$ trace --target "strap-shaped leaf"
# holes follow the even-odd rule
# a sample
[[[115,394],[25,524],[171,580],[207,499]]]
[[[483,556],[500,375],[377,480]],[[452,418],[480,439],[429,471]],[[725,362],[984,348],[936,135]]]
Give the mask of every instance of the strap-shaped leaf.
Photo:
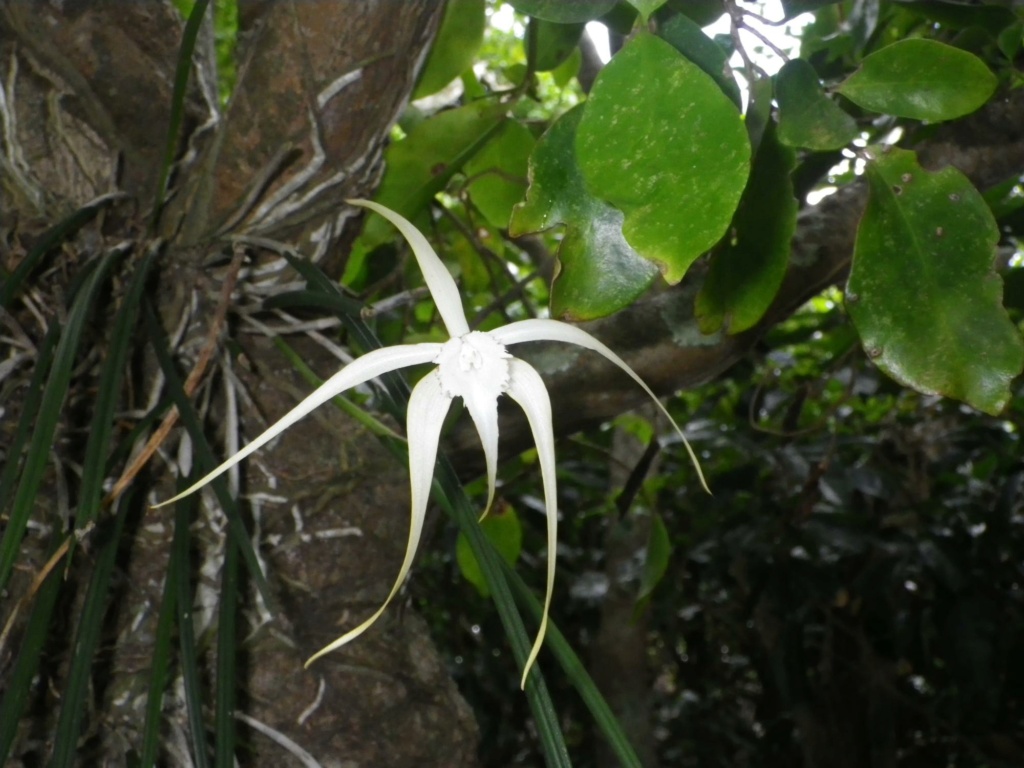
[[[988,413],[998,413],[1010,398],[1009,383],[1024,367],[1024,342],[1002,305],[1002,279],[992,270],[999,230],[984,200],[960,172],[950,167],[931,174],[921,169],[913,152],[893,149],[867,165],[870,199],[859,227],[845,303],[870,358],[896,380],[919,391],[954,397]]]

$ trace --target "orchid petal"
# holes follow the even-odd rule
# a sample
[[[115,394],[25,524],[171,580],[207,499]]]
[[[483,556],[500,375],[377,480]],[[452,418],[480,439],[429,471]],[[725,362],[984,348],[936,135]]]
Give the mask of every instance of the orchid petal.
[[[407,414],[407,432],[411,489],[410,527],[405,555],[398,575],[389,595],[375,613],[360,625],[344,634],[309,658],[305,664],[306,668],[318,658],[342,646],[361,634],[381,616],[404,582],[412,565],[422,532],[434,471],[441,429],[452,399],[442,391],[439,375],[436,370],[426,375],[414,388],[409,399]]]
[[[474,386],[463,392],[463,399],[476,427],[484,452],[488,489],[487,501],[480,520],[487,515],[492,505],[495,492],[499,429],[497,399],[501,392],[480,386]]]
[[[505,345],[509,345],[529,341],[557,341],[575,344],[599,353],[623,370],[647,392],[670,422],[682,439],[692,463],[696,470],[704,491],[710,492],[698,459],[680,427],[652,390],[632,368],[609,348],[593,336],[580,328],[560,321],[545,319],[526,319],[490,331],[488,335]]]
[[[322,404],[344,391],[386,373],[412,365],[432,362],[443,346],[438,343],[422,343],[420,344],[396,346],[374,350],[351,362],[328,379],[284,416],[223,463],[184,491],[154,507],[160,507],[174,502],[189,495],[237,464]]]
[[[546,631],[555,578],[557,546],[557,491],[554,435],[550,400],[542,378],[533,367],[521,360],[513,358],[510,362],[511,378],[507,394],[522,407],[527,417],[535,442],[542,474],[547,522],[547,578],[545,598],[540,626],[532,649],[524,668],[521,687],[525,688],[526,679],[543,643]]]
[[[371,209],[392,223],[408,242],[423,274],[426,284],[450,336],[454,338],[462,336],[470,331],[456,283],[445,266],[422,233],[406,219],[393,210],[372,201],[361,199],[350,199],[345,202]]]

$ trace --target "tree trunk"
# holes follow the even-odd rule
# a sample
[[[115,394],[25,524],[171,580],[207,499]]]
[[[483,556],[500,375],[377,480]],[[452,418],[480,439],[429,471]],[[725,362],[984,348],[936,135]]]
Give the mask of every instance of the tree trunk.
[[[356,227],[342,199],[371,195],[382,170],[381,151],[420,68],[444,5],[427,0],[398,2],[240,2],[238,87],[226,109],[217,100],[212,26],[208,17],[199,34],[165,206],[158,220],[152,216],[166,150],[182,21],[170,3],[0,3],[0,245],[5,269],[13,269],[45,229],[101,195],[113,195],[97,218],[52,256],[24,299],[7,308],[6,322],[37,346],[83,261],[117,245],[131,267],[149,248],[163,248],[150,305],[156,307],[186,369],[194,366],[210,330],[223,331],[222,282],[239,277],[231,302],[240,347],[233,356],[215,350],[196,399],[223,428],[228,453],[238,413],[251,436],[294,404],[307,386],[264,334],[253,334],[248,312],[287,278],[277,253],[253,248],[245,268],[210,268],[233,254],[229,238],[240,235],[285,242],[336,272]],[[406,538],[409,505],[406,474],[372,436],[349,420],[324,411],[259,456],[245,486],[265,573],[282,612],[273,617],[258,599],[248,607],[238,649],[242,679],[235,711],[242,724],[238,754],[247,764],[279,766],[296,760],[272,735],[282,734],[327,766],[475,766],[476,724],[417,615],[396,605],[365,638],[303,670],[304,659],[382,602],[395,578]],[[139,748],[153,640],[170,548],[173,513],[160,508],[128,520],[101,661],[95,665],[81,764],[119,764]],[[28,606],[13,623],[11,638],[18,638],[32,602],[30,580],[46,560],[47,530],[61,531],[52,509],[72,516],[84,434],[94,399],[96,361],[86,360],[76,374],[42,495],[53,507],[35,510],[20,560],[0,617],[5,622],[22,595]],[[197,583],[192,611],[199,640],[216,625],[217,582],[225,555],[225,521],[213,497],[205,495],[191,532]],[[23,724],[15,758],[30,765],[47,761],[69,661],[67,640],[49,639],[31,718]],[[171,685],[165,698],[162,755],[167,764],[183,764],[188,724],[179,686]],[[159,376],[153,360],[143,362],[122,411],[143,410]],[[339,363],[317,346],[295,344],[310,366],[326,377]],[[87,537],[69,564],[68,583],[87,577],[93,564]],[[173,437],[163,444],[164,466],[187,468],[189,446]],[[10,401],[0,419],[5,444],[21,408]],[[74,618],[83,596],[62,590],[65,614]],[[170,496],[172,484],[159,481],[148,501]],[[9,649],[0,656],[0,681],[12,663]]]

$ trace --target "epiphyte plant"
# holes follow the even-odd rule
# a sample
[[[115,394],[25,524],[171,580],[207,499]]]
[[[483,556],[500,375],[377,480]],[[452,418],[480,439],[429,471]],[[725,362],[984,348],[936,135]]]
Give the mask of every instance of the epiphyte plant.
[[[550,400],[542,378],[532,366],[508,353],[507,346],[530,341],[556,341],[574,344],[598,352],[633,378],[652,398],[681,437],[705,490],[707,486],[697,458],[680,428],[646,383],[616,354],[586,331],[567,323],[550,319],[526,319],[486,332],[470,330],[456,283],[423,234],[401,215],[373,201],[354,199],[347,202],[371,209],[390,221],[408,241],[450,338],[444,343],[429,342],[376,349],[348,364],[237,453],[181,493],[155,506],[162,506],[188,496],[247,457],[322,404],[346,390],[384,374],[413,365],[431,363],[437,366],[417,383],[410,396],[406,421],[411,489],[410,527],[406,551],[399,573],[389,595],[373,615],[313,655],[306,664],[358,637],[380,617],[403,583],[412,565],[423,527],[442,425],[453,399],[461,396],[477,428],[484,452],[487,477],[486,514],[494,500],[499,432],[496,400],[505,393],[523,407],[534,438],[542,475],[547,523],[547,581],[541,624],[521,677],[523,686],[544,640],[554,583],[557,534],[557,502],[554,436]]]

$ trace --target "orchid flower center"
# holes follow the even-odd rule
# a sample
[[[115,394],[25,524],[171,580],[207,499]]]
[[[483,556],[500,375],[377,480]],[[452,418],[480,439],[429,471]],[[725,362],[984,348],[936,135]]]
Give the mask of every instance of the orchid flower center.
[[[510,354],[504,346],[485,333],[474,331],[459,337],[453,338],[444,344],[436,360],[444,393],[450,397],[464,397],[470,391],[494,393],[494,398],[508,390],[510,378],[509,367]]]

